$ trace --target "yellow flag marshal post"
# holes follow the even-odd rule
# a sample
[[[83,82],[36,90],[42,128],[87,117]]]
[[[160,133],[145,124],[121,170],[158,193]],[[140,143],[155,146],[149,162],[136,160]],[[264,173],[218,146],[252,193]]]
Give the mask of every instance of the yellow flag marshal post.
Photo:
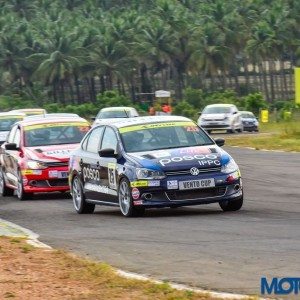
[[[296,67],[298,68],[295,68],[295,102],[296,104],[300,105],[300,67]]]

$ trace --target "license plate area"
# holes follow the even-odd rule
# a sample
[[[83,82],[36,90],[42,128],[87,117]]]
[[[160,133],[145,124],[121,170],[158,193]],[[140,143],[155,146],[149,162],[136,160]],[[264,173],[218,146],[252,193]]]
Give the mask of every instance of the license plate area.
[[[69,173],[66,171],[58,171],[58,176],[56,177],[61,178],[68,178]]]
[[[210,179],[191,180],[185,181],[180,181],[179,184],[179,190],[186,190],[199,189],[203,189],[213,187],[215,187],[215,182],[213,178],[208,178]]]

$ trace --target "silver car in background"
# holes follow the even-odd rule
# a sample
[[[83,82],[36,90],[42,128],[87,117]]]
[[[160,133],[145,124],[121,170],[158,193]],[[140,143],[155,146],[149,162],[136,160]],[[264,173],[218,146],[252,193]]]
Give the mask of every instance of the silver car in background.
[[[95,116],[93,126],[103,123],[107,123],[122,119],[123,118],[129,118],[138,117],[139,115],[136,109],[132,107],[108,107],[100,110],[96,117]]]
[[[226,130],[228,133],[241,132],[243,131],[243,125],[240,114],[236,106],[232,104],[211,104],[213,105],[208,105],[204,108],[199,117],[198,121],[198,125],[205,129],[209,133],[214,130]]]

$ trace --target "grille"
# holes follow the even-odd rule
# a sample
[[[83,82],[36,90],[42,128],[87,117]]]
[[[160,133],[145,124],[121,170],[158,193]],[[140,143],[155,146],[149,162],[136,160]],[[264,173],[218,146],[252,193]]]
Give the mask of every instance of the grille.
[[[49,167],[53,167],[62,166],[68,166],[68,162],[46,162],[48,163],[44,163]]]
[[[52,186],[68,186],[68,179],[51,179],[53,180],[48,180],[49,185]]]
[[[32,186],[39,187],[52,187],[61,186],[63,187],[68,186],[68,179],[52,179],[50,180],[39,180],[33,183],[34,182],[30,182],[28,183]]]
[[[191,175],[190,170],[191,169],[186,169],[188,170],[173,171],[169,171],[164,173],[168,176],[185,175]],[[198,169],[200,173],[219,172],[221,171],[221,168],[219,167],[216,168],[210,168]]]
[[[212,127],[217,128],[221,128],[228,127],[228,125],[226,124],[210,124],[208,125],[201,125],[201,127],[206,128],[211,128]]]
[[[196,200],[208,198],[211,198],[224,195],[226,191],[226,187],[214,187],[216,188],[211,188],[195,190],[185,191],[170,191],[166,192],[166,196],[172,201],[189,200]]]

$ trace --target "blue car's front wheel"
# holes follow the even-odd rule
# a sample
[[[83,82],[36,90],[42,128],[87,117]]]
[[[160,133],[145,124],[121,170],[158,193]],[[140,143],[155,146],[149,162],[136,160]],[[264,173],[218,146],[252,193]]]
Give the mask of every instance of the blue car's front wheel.
[[[135,217],[142,216],[144,213],[145,209],[142,207],[138,208],[134,207],[131,195],[131,190],[129,181],[127,179],[123,178],[119,184],[118,195],[120,209],[122,214],[127,217]]]

